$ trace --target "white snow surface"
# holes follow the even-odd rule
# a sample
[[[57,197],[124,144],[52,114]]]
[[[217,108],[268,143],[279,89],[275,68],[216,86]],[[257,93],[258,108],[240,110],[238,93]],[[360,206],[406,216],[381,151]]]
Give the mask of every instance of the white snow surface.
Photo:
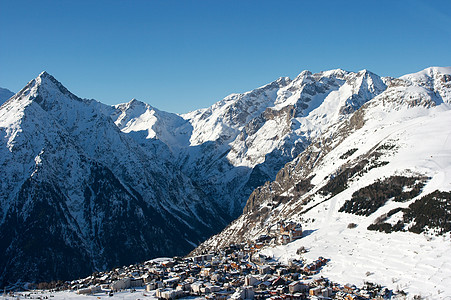
[[[188,122],[178,115],[161,111],[143,102],[141,102],[133,98],[130,102],[113,106],[116,110],[112,115],[116,125],[125,133],[136,132],[145,132],[145,139],[158,139],[160,140],[170,147],[173,152],[177,152],[180,148],[189,147],[189,135],[191,132],[191,127]]]

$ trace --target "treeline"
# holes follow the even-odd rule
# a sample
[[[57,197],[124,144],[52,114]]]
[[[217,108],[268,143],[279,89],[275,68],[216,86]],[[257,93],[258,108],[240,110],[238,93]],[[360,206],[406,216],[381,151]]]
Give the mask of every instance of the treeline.
[[[346,152],[342,154],[339,158],[342,159],[346,159],[356,152],[359,149],[355,148],[351,148],[353,149],[350,149]]]
[[[346,201],[339,211],[358,215],[369,216],[391,199],[397,202],[405,202],[419,195],[424,185],[425,178],[423,177],[392,176],[383,180],[379,180],[374,183],[359,190],[353,193],[351,199]]]
[[[367,229],[370,230],[375,230],[388,233],[395,231],[410,231],[418,234],[432,229],[438,236],[451,231],[451,192],[446,192],[436,191],[425,196],[411,204],[406,208],[403,209],[399,208],[392,210],[387,214],[377,219],[375,223],[370,225]],[[403,214],[402,220],[393,225],[389,223],[385,222],[389,217],[401,211]],[[409,228],[405,228],[407,224],[412,224]]]

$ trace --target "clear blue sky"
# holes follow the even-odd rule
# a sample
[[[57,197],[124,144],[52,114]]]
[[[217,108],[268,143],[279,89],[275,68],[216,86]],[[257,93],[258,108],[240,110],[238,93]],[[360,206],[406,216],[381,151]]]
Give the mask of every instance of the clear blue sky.
[[[367,69],[383,76],[397,76],[418,71],[429,66],[451,66],[451,1],[418,0],[392,1],[338,1],[233,0],[189,1],[132,1],[73,0],[47,1],[0,0],[0,85],[16,92],[43,70],[53,75],[75,94],[84,98],[93,98],[107,104],[116,104],[136,98],[163,110],[181,113],[208,106],[231,93],[251,90],[283,76],[294,77],[304,69],[314,72],[336,68],[352,71]]]

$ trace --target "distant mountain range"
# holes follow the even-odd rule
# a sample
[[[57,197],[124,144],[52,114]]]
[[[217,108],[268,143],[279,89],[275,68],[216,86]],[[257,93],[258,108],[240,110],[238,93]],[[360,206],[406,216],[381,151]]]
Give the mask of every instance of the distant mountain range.
[[[1,105],[7,100],[13,96],[14,96],[14,93],[7,89],[3,88],[0,87],[0,105]]]
[[[308,223],[313,233],[308,237],[323,236],[326,228],[336,229],[353,222],[364,234],[378,230],[397,231],[408,228],[408,220],[396,227],[387,215],[368,230],[374,219],[393,209],[406,209],[415,199],[432,194],[435,190],[450,191],[449,172],[451,139],[449,109],[451,98],[451,68],[431,68],[398,78],[382,77],[365,70],[355,73],[338,69],[314,74],[305,70],[294,79],[282,78],[247,93],[231,95],[208,108],[181,115],[161,111],[135,99],[120,105],[108,106],[93,100],[79,99],[45,71],[0,107],[1,154],[0,227],[0,286],[18,282],[76,278],[92,272],[161,256],[184,255],[210,236],[219,232],[236,218],[222,233],[209,239],[195,251],[199,252],[237,242],[255,239],[277,221],[291,219]],[[383,184],[392,183],[404,193],[414,191],[400,201],[390,200],[400,194],[380,196],[387,201],[365,202],[358,192],[379,182],[376,190],[393,189]],[[421,233],[432,230],[430,224],[416,230]],[[447,226],[437,226],[448,232]]]

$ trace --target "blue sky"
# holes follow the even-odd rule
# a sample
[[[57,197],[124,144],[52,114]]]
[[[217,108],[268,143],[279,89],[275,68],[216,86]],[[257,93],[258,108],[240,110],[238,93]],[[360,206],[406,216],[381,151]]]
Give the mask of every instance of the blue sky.
[[[305,69],[315,72],[337,68],[353,71],[367,69],[381,76],[399,76],[421,70],[429,66],[451,66],[451,1],[418,0],[404,1],[303,1],[266,1],[226,0],[208,1],[124,1],[81,0],[41,1],[0,0],[0,85],[16,92],[45,69],[75,94],[84,98],[93,98],[107,104],[116,104],[136,98],[163,110],[181,113],[208,106],[232,93],[250,90],[270,82],[281,76],[294,77]]]

